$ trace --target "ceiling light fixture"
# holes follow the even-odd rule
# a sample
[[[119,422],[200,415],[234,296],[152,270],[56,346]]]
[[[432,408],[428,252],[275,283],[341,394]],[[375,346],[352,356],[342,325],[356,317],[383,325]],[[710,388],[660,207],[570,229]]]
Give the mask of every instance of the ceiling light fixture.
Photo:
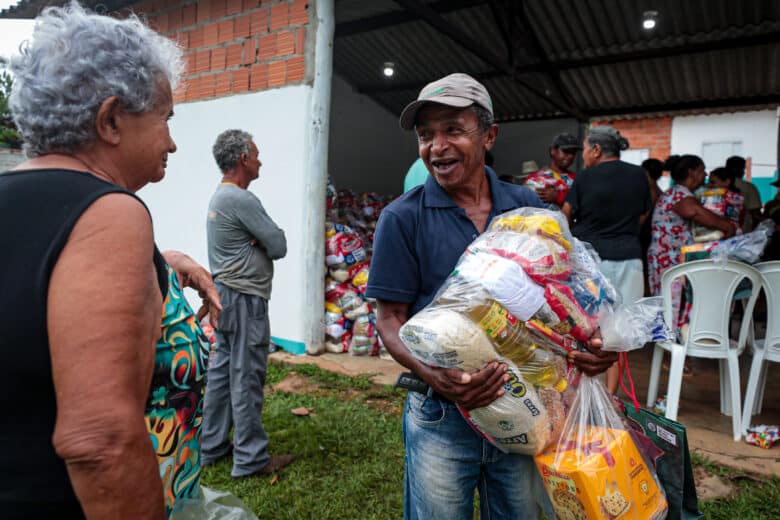
[[[644,12],[643,15],[642,25],[645,30],[651,30],[655,28],[657,24],[658,12],[650,10]]]
[[[384,76],[388,77],[388,78],[393,76],[395,71],[395,67],[393,62],[385,62],[383,68],[383,72]]]

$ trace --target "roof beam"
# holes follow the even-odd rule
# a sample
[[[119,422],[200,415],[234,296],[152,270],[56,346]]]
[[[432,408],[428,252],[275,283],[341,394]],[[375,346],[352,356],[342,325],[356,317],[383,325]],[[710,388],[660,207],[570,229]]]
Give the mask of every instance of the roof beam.
[[[706,43],[675,46],[602,56],[591,58],[551,61],[544,65],[540,63],[519,66],[514,69],[516,74],[543,72],[549,67],[555,68],[559,71],[629,62],[645,59],[653,59],[703,53],[727,49],[741,48],[764,44],[777,43],[780,39],[780,31],[758,35],[732,38]],[[359,88],[360,93],[371,94],[407,90],[418,90],[424,85],[416,82],[393,85],[376,85]],[[507,75],[499,71],[491,71],[479,75],[478,79],[485,80]]]
[[[520,0],[517,11],[517,15],[523,27],[528,50],[537,58],[544,74],[548,76],[560,96],[565,102],[569,108],[568,112],[575,116],[580,121],[588,121],[588,116],[578,105],[566,87],[561,78],[560,72],[549,62],[540,40],[534,29],[534,25],[530,21],[525,10],[525,0]]]
[[[715,41],[691,43],[652,49],[646,49],[617,54],[612,54],[588,58],[550,61],[549,65],[560,71],[572,69],[608,65],[643,60],[672,57],[710,52],[722,50],[728,50],[767,44],[776,44],[780,39],[780,32],[776,31],[768,33],[720,39]],[[544,70],[545,65],[539,63],[517,67],[516,72],[520,73],[539,72]]]
[[[394,0],[400,5],[416,17],[424,21],[438,31],[451,39],[495,69],[503,71],[508,74],[512,73],[511,65],[472,37],[450,23],[439,14],[428,6],[416,0]]]
[[[767,95],[736,97],[711,100],[699,100],[673,103],[650,105],[636,105],[621,107],[613,107],[607,108],[590,110],[591,118],[595,118],[607,116],[637,114],[655,112],[667,112],[682,111],[702,109],[734,107],[780,104],[780,93]]]
[[[468,34],[451,24],[429,6],[416,0],[394,0],[400,5],[467,50],[495,69],[500,71],[509,76],[528,91],[562,111],[570,113],[570,109],[561,102],[527,82],[516,77],[511,63],[507,62],[485,47]]]
[[[370,85],[365,87],[358,87],[358,93],[369,95],[412,90],[419,91],[425,84],[418,82],[406,82],[408,83]],[[484,81],[508,75],[502,71],[489,71],[489,72],[474,74],[469,74],[479,81]]]
[[[419,18],[411,12],[406,10],[402,10],[383,14],[371,17],[339,23],[335,26],[335,37],[339,38],[387,28],[415,21],[419,21]],[[440,14],[445,14],[466,8],[475,7],[483,4],[488,0],[440,0],[429,5],[429,7]]]
[[[510,3],[508,7],[509,12],[509,16],[506,16],[502,9],[506,5],[499,5],[499,0],[488,0],[489,6],[495,23],[499,30],[504,44],[506,48],[507,55],[509,63],[514,63],[514,46],[513,39],[514,27],[512,21],[512,11],[514,4]]]

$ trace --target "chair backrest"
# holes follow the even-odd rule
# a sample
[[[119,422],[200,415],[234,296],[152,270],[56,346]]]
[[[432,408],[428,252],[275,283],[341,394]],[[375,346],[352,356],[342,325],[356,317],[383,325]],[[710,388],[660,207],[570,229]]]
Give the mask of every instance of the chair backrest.
[[[738,350],[744,347],[752,315],[753,308],[762,284],[762,279],[758,270],[746,264],[734,261],[718,262],[711,260],[699,260],[678,265],[667,270],[662,277],[662,293],[665,319],[670,325],[676,321],[672,319],[672,297],[671,286],[673,281],[684,275],[692,287],[692,299],[686,348],[707,351],[718,349],[725,351],[729,348],[729,332],[731,304],[739,283],[744,279],[751,280],[752,290],[744,313],[737,345]]]
[[[763,289],[765,293],[767,302],[767,324],[765,344],[768,356],[776,360],[780,360],[780,261],[772,261],[756,264],[755,267],[760,273],[762,278]]]

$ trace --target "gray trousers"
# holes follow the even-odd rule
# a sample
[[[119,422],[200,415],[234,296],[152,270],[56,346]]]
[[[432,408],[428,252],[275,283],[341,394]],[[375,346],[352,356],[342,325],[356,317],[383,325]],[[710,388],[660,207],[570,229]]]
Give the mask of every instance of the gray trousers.
[[[219,329],[215,330],[216,342],[216,355],[208,369],[203,412],[202,442],[202,460],[207,463],[227,454],[230,449],[229,431],[234,426],[233,443],[233,466],[231,475],[237,477],[250,474],[262,468],[269,462],[270,456],[267,449],[268,437],[262,423],[263,389],[266,375],[268,350],[270,337],[267,300],[260,297],[237,292],[221,284],[216,283],[223,307],[219,319]]]

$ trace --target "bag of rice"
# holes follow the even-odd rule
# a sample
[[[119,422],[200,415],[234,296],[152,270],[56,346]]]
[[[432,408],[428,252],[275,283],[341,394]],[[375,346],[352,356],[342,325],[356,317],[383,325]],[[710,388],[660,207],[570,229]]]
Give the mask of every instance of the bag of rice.
[[[496,360],[498,356],[485,332],[463,314],[449,308],[426,308],[414,316],[401,327],[399,334],[401,339],[417,358],[430,365],[446,368],[459,368],[466,371],[479,370],[491,361]]]
[[[538,453],[549,443],[552,430],[546,408],[532,385],[528,384],[516,368],[510,368],[507,372],[511,378],[504,385],[505,393],[488,406],[461,412],[468,418],[478,430],[495,444],[506,452],[530,455]]]

